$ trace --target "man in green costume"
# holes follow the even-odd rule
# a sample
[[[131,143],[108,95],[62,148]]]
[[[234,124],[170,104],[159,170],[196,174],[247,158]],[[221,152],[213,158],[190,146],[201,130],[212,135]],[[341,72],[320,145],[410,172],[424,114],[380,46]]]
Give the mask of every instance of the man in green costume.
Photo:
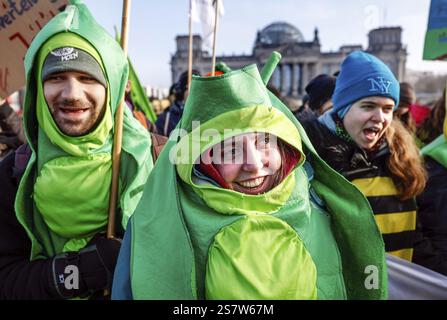
[[[0,199],[0,298],[13,299],[49,299],[103,296],[103,289],[111,289],[111,282],[121,241],[106,238],[104,234],[108,224],[108,203],[112,169],[111,152],[113,147],[114,115],[123,97],[128,77],[128,62],[122,50],[116,42],[93,18],[85,5],[78,1],[72,1],[65,11],[57,15],[37,34],[28,51],[25,60],[27,90],[24,108],[24,125],[28,146],[0,163],[0,179],[2,186],[2,195]],[[117,235],[121,236],[142,194],[142,189],[153,166],[150,136],[132,115],[128,109],[124,107],[124,118],[122,152],[120,173]]]
[[[334,171],[319,158],[302,128],[288,109],[265,87],[279,60],[279,54],[274,53],[260,75],[255,65],[209,78],[194,77],[177,138],[172,134],[146,184],[142,198],[128,226],[115,273],[112,294],[113,299],[384,299],[387,295],[387,280],[383,241],[374,220],[370,206],[359,190]],[[150,191],[156,186],[160,191],[156,195]]]

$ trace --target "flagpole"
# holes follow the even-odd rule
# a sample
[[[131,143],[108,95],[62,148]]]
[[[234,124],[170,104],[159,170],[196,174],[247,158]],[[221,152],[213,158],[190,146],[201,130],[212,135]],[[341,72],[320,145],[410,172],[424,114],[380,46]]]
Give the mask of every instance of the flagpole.
[[[219,11],[219,4],[220,4],[219,0],[215,0],[216,5],[215,8],[215,22],[213,36],[213,49],[212,64],[212,68],[211,75],[214,76],[215,76],[216,55],[216,40],[218,23]]]
[[[189,52],[188,71],[188,88],[190,88],[190,85],[192,80],[192,76],[193,56],[193,43],[192,24],[192,0],[190,0],[189,5],[190,3],[189,14]]]
[[[120,163],[122,145],[123,119],[124,97],[123,96],[115,115],[115,128],[114,141],[112,153],[112,178],[109,201],[109,216],[107,234],[107,238],[114,238],[115,234],[115,227],[116,213],[118,194],[118,187]],[[131,0],[123,0],[122,28],[121,31],[121,45],[127,60],[128,24],[129,26],[130,14]]]

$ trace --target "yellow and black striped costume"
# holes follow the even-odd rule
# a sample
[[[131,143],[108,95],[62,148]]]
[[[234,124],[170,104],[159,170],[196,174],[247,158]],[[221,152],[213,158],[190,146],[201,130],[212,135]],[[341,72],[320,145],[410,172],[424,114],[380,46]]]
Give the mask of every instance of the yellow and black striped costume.
[[[387,252],[404,259],[412,261],[414,244],[418,237],[416,229],[416,202],[414,198],[404,201],[399,200],[398,192],[391,178],[387,165],[389,150],[385,143],[377,152],[369,154],[352,143],[347,142],[334,134],[325,126],[317,121],[313,121],[304,124],[307,133],[318,153],[330,166],[343,175],[360,189],[368,199],[374,213],[377,224],[382,234]]]
[[[373,210],[377,224],[382,234],[385,244],[386,251],[391,254],[410,261],[412,260],[414,240],[415,240],[416,218],[416,203],[414,199],[410,199],[405,201],[400,201],[395,185],[390,177],[384,176],[385,172],[378,172],[378,176],[365,177],[352,180],[352,183],[356,185],[364,194],[367,198]]]

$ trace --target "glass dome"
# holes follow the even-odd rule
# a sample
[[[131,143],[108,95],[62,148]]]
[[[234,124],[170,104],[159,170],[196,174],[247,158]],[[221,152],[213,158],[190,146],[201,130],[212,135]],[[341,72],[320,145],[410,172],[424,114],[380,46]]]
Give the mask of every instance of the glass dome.
[[[297,28],[290,24],[283,22],[276,22],[269,25],[262,30],[259,34],[258,41],[258,45],[267,46],[276,46],[280,45],[300,42],[304,42],[304,38],[301,32]]]

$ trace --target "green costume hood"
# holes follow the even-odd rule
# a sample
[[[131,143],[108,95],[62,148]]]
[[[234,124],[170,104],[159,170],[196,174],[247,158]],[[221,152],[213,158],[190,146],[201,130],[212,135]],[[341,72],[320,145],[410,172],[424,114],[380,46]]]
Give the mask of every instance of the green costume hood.
[[[423,156],[428,156],[432,158],[446,168],[447,168],[447,113],[444,120],[443,129],[443,134],[422,149],[421,152]],[[447,110],[447,102],[445,107]],[[447,91],[446,94],[447,97]]]
[[[255,299],[269,297],[276,299],[325,298],[382,299],[387,297],[387,280],[384,245],[368,202],[359,190],[327,165],[316,153],[302,127],[285,105],[266,89],[266,84],[280,57],[276,53],[265,67],[261,76],[254,64],[216,77],[203,78],[194,76],[179,128],[179,139],[175,142],[175,132],[163,150],[145,187],[144,195],[132,218],[132,239],[130,267],[132,294],[135,299],[201,299],[238,298]],[[294,169],[278,186],[262,195],[247,195],[208,184],[197,183],[192,179],[194,163],[204,150],[228,138],[246,132],[270,132],[301,153],[301,159]],[[311,187],[324,202],[330,218],[310,202],[308,175],[302,166],[305,161],[309,162],[314,171]],[[366,270],[372,266],[377,267],[378,287],[370,289],[365,288]],[[325,267],[336,264],[342,272],[342,278],[325,279]],[[272,280],[255,283],[267,274],[280,281],[290,275],[289,281],[277,282],[271,287]],[[304,275],[296,274],[296,264],[304,266]],[[265,273],[263,261],[274,267]],[[300,292],[293,291],[295,281],[299,284]],[[232,266],[228,267],[226,259],[230,256]],[[263,233],[265,227],[271,231]],[[337,287],[331,289],[329,283]]]
[[[128,65],[127,60],[118,44],[94,19],[85,5],[80,1],[72,1],[65,11],[53,18],[35,37],[25,57],[26,83],[26,94],[24,106],[24,128],[28,143],[32,151],[31,157],[20,183],[15,203],[16,214],[19,221],[24,227],[32,243],[31,259],[46,258],[64,251],[76,251],[83,247],[96,233],[105,231],[107,224],[107,213],[109,192],[111,177],[111,152],[113,144],[114,115],[123,96],[128,76]],[[106,111],[98,126],[92,132],[80,137],[68,137],[60,131],[52,118],[43,94],[41,75],[42,64],[47,54],[57,47],[70,46],[87,51],[97,60],[103,71],[108,83],[106,90],[107,94]],[[149,134],[133,117],[130,111],[124,108],[124,117],[122,151],[120,174],[120,194],[121,228],[125,227],[141,196],[142,188],[153,166],[151,154],[151,142]]]

